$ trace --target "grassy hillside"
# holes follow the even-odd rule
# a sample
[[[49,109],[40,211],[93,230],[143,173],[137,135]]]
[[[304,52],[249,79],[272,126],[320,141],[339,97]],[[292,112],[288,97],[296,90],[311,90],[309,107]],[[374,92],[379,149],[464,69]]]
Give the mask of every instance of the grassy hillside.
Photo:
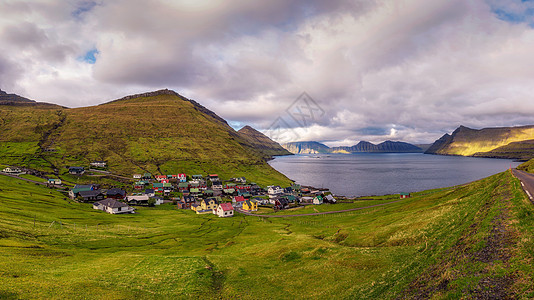
[[[534,270],[531,266],[534,246],[532,219],[534,208],[522,191],[518,181],[506,172],[464,186],[416,193],[413,198],[384,206],[348,213],[292,218],[263,218],[239,215],[225,219],[178,210],[169,205],[153,208],[139,208],[138,214],[113,216],[92,209],[90,205],[71,202],[58,192],[0,175],[1,202],[0,214],[0,298],[87,298],[91,299],[176,298],[237,298],[246,299],[269,298],[277,299],[340,298],[443,298],[534,297]],[[398,197],[377,197],[371,202],[390,201]],[[335,205],[325,205],[322,209],[335,209]]]
[[[136,97],[131,97],[97,106],[72,109],[21,107],[0,106],[0,110],[5,111],[0,129],[7,134],[1,136],[2,142],[0,148],[0,163],[27,166],[49,172],[56,169],[59,176],[66,176],[66,167],[75,165],[88,166],[91,161],[102,160],[108,162],[109,171],[129,177],[134,173],[150,172],[156,174],[180,173],[197,174],[217,173],[224,178],[243,176],[262,185],[271,184],[280,184],[287,185],[291,181],[270,167],[265,161],[269,156],[263,153],[237,134],[225,121],[201,106],[170,91],[163,91]]]
[[[287,155],[291,155],[291,153],[285,149],[279,144],[268,137],[262,133],[247,125],[240,129],[238,133],[241,137],[263,153],[268,156]]]
[[[475,153],[474,156],[484,157],[499,158],[512,158],[522,160],[528,160],[534,157],[534,140],[524,140],[526,141],[513,142],[508,144],[504,146],[499,147],[487,152],[483,152]]]
[[[534,173],[534,159],[530,159],[530,160],[518,166],[517,169],[532,173]]]
[[[534,138],[534,126],[511,127],[493,128],[488,128],[477,130],[468,128],[464,126],[461,126],[450,135],[446,134],[434,143],[426,152],[432,154],[451,155],[474,156],[472,155],[483,156],[486,152],[490,158],[493,154],[490,151],[497,149],[515,142],[530,140]],[[520,158],[511,153],[512,156],[508,156],[508,158]]]

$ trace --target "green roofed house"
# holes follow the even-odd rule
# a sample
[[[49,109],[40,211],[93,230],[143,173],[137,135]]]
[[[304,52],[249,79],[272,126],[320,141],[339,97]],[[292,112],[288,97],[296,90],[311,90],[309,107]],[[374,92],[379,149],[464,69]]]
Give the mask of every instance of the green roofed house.
[[[313,203],[314,205],[318,205],[323,204],[323,200],[322,196],[319,195],[317,196],[313,199]]]
[[[285,198],[291,203],[295,203],[297,199],[295,196],[291,195],[286,195]]]
[[[49,178],[47,182],[48,184],[57,185],[61,185],[62,183],[61,179],[57,178]]]
[[[235,193],[235,189],[231,188],[227,189],[223,189],[224,194],[231,195],[233,195]]]
[[[95,186],[93,185],[74,185],[76,186],[69,191],[69,196],[71,199],[75,199],[79,194],[80,192],[85,191],[90,191],[95,190]]]
[[[411,196],[411,194],[409,193],[400,193],[400,198],[402,199],[406,198],[410,198]]]
[[[191,188],[190,191],[191,194],[195,194],[198,195],[200,193],[200,189],[198,188]]]
[[[152,174],[150,173],[144,173],[144,176],[143,174],[142,179],[146,179],[149,180],[147,179],[152,179]]]

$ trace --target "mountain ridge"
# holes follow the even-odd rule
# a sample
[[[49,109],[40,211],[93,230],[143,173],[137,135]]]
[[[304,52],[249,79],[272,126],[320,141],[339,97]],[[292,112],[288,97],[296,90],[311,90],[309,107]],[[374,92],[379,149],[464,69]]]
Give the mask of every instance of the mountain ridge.
[[[534,125],[507,127],[498,127],[478,129],[474,129],[461,125],[450,134],[446,133],[432,144],[425,153],[429,154],[448,155],[471,156],[497,158],[526,159],[531,158],[529,153],[534,153],[534,144],[525,142],[534,139]]]
[[[389,141],[389,140],[378,144],[374,144],[367,141],[361,141],[357,144],[352,146],[347,146],[329,147],[321,143],[312,141],[306,142],[297,142],[287,143],[282,146],[294,154],[306,154],[329,153],[342,153],[346,154],[353,153],[422,153],[423,149],[412,144],[398,141]]]
[[[262,133],[248,125],[246,125],[237,131],[238,134],[268,156],[292,155],[292,153],[285,149],[278,143],[272,140],[268,137]]]

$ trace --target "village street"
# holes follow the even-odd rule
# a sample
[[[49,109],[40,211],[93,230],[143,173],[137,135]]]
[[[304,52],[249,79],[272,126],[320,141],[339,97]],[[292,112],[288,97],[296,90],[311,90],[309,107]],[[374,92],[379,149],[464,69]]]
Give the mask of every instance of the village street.
[[[523,188],[527,194],[529,196],[530,200],[534,202],[534,174],[529,173],[519,170],[515,169],[511,169],[514,176],[520,180]]]

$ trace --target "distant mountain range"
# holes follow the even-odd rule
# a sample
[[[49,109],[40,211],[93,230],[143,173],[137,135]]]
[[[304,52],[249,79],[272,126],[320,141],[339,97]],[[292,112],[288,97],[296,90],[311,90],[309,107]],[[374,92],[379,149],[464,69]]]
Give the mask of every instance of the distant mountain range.
[[[419,147],[409,143],[394,141],[386,141],[379,144],[375,144],[365,141],[360,141],[357,145],[351,146],[330,147],[318,142],[311,141],[309,142],[295,142],[283,144],[282,147],[295,154],[306,154],[329,153],[347,153],[345,154],[354,153],[421,153],[425,150]]]
[[[478,130],[462,126],[458,128],[451,134],[446,134],[433,143],[432,145],[425,153],[429,154],[450,155],[471,156],[497,158],[507,158],[523,160],[527,160],[534,157],[534,126],[529,126],[509,127],[487,128]]]

